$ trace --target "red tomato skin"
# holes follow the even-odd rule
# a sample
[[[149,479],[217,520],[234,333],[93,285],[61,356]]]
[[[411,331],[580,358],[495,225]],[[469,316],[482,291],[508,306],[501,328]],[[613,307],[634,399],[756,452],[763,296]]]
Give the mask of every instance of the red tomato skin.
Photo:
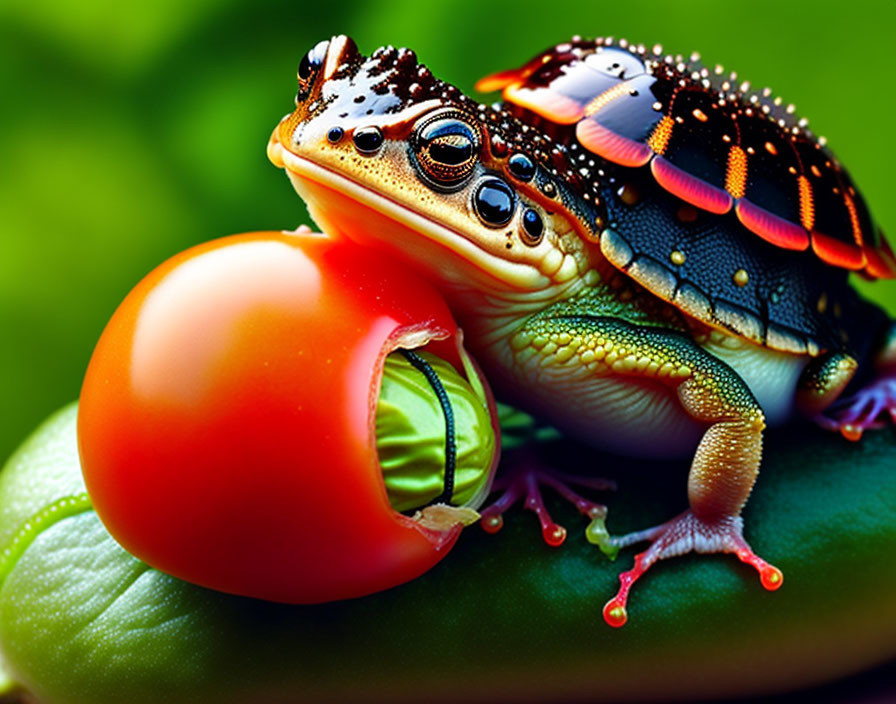
[[[82,389],[78,426],[83,473],[95,508],[108,530],[126,550],[158,569],[197,584],[230,593],[287,603],[315,603],[361,596],[403,583],[427,571],[449,551],[461,529],[432,532],[390,508],[375,451],[374,412],[385,355],[411,334],[418,334],[416,345],[434,337],[428,348],[461,368],[455,322],[436,289],[392,261],[349,242],[311,233],[260,232],[233,236],[194,247],[161,264],[132,290],[107,324],[90,362]]]

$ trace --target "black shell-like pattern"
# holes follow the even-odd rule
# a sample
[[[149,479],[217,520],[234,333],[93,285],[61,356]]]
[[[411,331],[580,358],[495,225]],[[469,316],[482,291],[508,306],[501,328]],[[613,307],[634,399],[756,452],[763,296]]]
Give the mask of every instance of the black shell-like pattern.
[[[896,260],[848,174],[824,145],[779,99],[770,100],[770,91],[751,92],[747,83],[736,84],[736,75],[705,68],[695,54],[687,60],[663,54],[660,46],[649,50],[609,39],[583,40],[576,38],[542,53],[521,68],[485,78],[476,86],[483,91],[502,90],[506,103],[556,125],[566,126],[584,148],[606,160],[625,167],[648,167],[656,182],[667,191],[698,208],[718,215],[733,212],[746,229],[777,247],[799,251],[811,249],[818,258],[835,267],[859,271],[872,278],[896,277]]]
[[[545,51],[520,68],[489,76],[476,85],[481,92],[502,90],[506,109],[567,147],[571,160],[591,184],[594,199],[603,201],[609,218],[599,245],[609,261],[651,291],[697,319],[775,349],[814,356],[832,348],[863,354],[884,320],[880,311],[861,300],[847,284],[849,270],[870,278],[896,277],[896,260],[849,175],[818,137],[767,89],[757,93],[720,68],[710,71],[694,55],[687,59],[609,39],[584,40],[576,38]]]

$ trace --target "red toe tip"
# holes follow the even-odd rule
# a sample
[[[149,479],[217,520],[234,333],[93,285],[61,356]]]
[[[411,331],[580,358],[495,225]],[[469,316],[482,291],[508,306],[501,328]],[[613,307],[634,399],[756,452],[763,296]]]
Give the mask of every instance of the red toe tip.
[[[848,440],[855,442],[860,440],[864,430],[859,426],[855,426],[850,424],[840,426],[841,435]]]
[[[563,544],[567,535],[566,529],[558,524],[552,523],[544,528],[542,532],[544,540],[550,547],[557,547]]]
[[[615,598],[606,603],[603,609],[603,616],[606,623],[610,626],[616,628],[622,627],[627,621],[627,612],[624,603],[620,600]]]
[[[483,516],[481,522],[481,526],[485,532],[493,534],[498,532],[503,526],[503,518],[501,514],[493,514],[495,515]]]
[[[760,571],[760,578],[762,586],[767,590],[774,591],[780,588],[783,583],[783,573],[777,568],[770,565]]]

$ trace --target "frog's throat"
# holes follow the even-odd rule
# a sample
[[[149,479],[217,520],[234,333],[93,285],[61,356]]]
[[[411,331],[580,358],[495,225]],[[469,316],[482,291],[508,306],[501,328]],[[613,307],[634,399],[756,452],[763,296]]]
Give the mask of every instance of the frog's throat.
[[[332,234],[334,230],[356,241],[386,249],[403,260],[408,260],[449,284],[477,282],[484,290],[514,289],[520,291],[541,291],[552,287],[552,279],[534,266],[510,261],[483,250],[461,234],[417,212],[330,169],[293,154],[272,137],[268,147],[268,156],[275,165],[285,169],[295,189],[307,204],[309,212],[320,227]]]

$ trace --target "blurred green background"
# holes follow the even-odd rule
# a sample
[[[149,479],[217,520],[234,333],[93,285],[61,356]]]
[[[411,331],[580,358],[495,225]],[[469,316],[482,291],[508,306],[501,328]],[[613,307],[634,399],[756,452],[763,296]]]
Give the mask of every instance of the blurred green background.
[[[532,2],[396,0],[375,3],[219,0],[157,0],[153,2],[4,0],[0,5],[0,337],[0,456],[4,457],[40,419],[78,394],[81,377],[103,324],[132,285],[167,256],[204,240],[246,230],[292,228],[308,218],[283,173],[266,162],[265,143],[277,120],[291,109],[298,60],[314,42],[338,32],[352,35],[365,53],[384,43],[410,46],[440,76],[470,91],[477,76],[521,63],[538,51],[573,34],[610,34],[684,53],[698,49],[709,66],[721,62],[758,86],[770,84],[823,134],[858,181],[883,228],[896,233],[896,206],[889,169],[894,153],[890,122],[894,113],[893,5],[868,1],[792,3],[764,0],[741,4],[714,1],[613,3],[595,0]],[[896,285],[886,282],[863,290],[896,313]]]

